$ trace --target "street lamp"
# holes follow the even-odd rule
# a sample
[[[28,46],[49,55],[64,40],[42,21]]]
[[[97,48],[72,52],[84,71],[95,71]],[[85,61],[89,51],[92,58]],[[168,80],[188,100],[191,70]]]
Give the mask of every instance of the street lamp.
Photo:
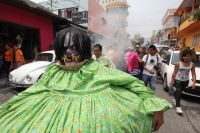
[[[175,47],[177,47],[179,38],[180,27],[181,23],[181,17],[183,12],[181,10],[179,13],[179,23],[178,24],[179,28],[178,29],[177,42]]]

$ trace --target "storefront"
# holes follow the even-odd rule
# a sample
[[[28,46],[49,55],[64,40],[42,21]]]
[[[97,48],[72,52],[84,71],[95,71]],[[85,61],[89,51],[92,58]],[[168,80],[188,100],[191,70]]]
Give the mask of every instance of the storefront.
[[[8,43],[12,46],[15,44],[19,43],[19,40],[17,41],[16,37],[20,37],[21,41],[21,47],[22,51],[24,54],[25,59],[33,59],[37,53],[38,52],[49,50],[50,46],[52,43],[57,30],[61,30],[57,28],[55,28],[59,25],[66,25],[67,27],[71,26],[69,21],[54,14],[48,11],[48,10],[41,6],[28,0],[11,0],[1,0],[0,3],[0,49],[4,51],[4,43]]]

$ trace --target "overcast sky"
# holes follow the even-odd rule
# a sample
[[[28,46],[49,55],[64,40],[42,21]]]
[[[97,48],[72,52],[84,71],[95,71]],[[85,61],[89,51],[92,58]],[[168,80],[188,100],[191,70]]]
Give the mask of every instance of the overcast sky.
[[[168,8],[178,8],[181,3],[184,0],[127,0],[128,4],[130,5],[129,9],[129,13],[128,22],[127,32],[132,36],[136,33],[140,33],[142,37],[149,38],[151,37],[153,29],[154,30],[158,30],[162,28],[162,26],[161,21],[165,14]],[[46,0],[30,0],[37,3],[40,2],[44,1]]]

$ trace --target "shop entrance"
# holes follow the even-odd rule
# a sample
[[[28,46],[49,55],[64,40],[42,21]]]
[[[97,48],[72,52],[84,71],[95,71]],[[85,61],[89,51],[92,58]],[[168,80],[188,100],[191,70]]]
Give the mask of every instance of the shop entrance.
[[[19,44],[17,45],[22,47],[20,49],[22,50],[25,60],[30,60],[34,59],[38,52],[40,52],[39,45],[39,29],[13,23],[5,21],[0,20],[0,51],[3,52],[4,52],[5,48],[4,45],[5,43],[9,43],[12,48],[14,44]]]

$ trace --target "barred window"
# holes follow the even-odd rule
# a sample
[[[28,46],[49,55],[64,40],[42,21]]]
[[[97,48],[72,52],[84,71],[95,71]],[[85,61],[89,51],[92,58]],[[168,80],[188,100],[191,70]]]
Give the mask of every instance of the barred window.
[[[193,36],[193,40],[192,44],[193,46],[197,46],[199,42],[200,34],[195,35]]]

